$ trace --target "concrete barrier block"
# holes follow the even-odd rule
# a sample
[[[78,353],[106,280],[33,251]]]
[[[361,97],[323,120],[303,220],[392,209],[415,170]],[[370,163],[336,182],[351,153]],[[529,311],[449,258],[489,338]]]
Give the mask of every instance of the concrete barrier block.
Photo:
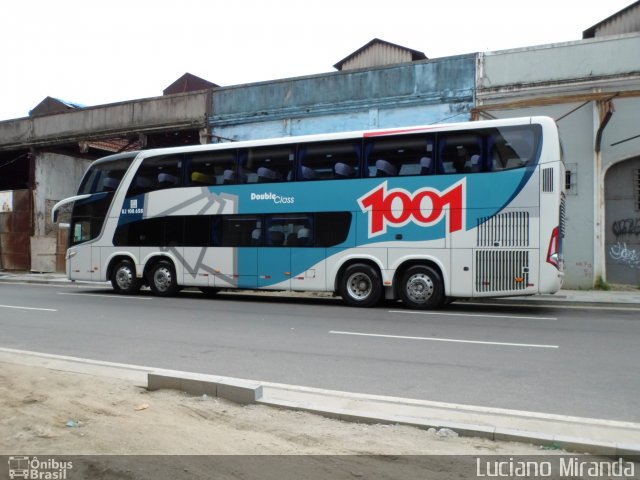
[[[224,381],[217,383],[217,389],[216,396],[241,404],[252,404],[257,402],[262,396],[262,387],[256,383],[250,382],[239,382]]]

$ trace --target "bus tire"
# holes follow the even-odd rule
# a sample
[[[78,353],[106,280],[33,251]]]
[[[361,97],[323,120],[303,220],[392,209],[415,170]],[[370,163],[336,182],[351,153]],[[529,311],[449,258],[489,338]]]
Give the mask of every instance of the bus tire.
[[[177,280],[175,269],[172,263],[166,260],[160,260],[152,266],[148,274],[147,278],[149,286],[154,295],[164,297],[173,296],[180,290]]]
[[[408,268],[403,274],[400,281],[399,290],[399,294],[403,303],[407,308],[418,309],[432,309],[440,307],[445,300],[443,282],[439,273],[431,267],[420,265],[415,265]]]
[[[339,293],[347,305],[358,307],[371,307],[379,303],[382,298],[382,294],[383,290],[380,275],[376,269],[366,264],[355,264],[346,268],[341,278]]]
[[[136,276],[136,270],[133,262],[127,259],[122,259],[114,267],[111,274],[111,283],[115,293],[129,295],[137,293],[141,287],[141,283]]]

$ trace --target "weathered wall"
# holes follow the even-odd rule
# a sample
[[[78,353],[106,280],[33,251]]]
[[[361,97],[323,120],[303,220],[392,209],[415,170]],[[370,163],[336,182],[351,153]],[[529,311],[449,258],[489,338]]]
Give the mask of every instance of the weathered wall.
[[[476,98],[479,115],[487,113],[500,118],[527,115],[548,115],[557,120],[560,131],[565,163],[571,176],[571,187],[567,192],[567,226],[564,247],[566,271],[565,288],[591,288],[599,275],[607,278],[607,254],[605,242],[607,219],[612,209],[605,211],[604,173],[611,164],[640,154],[640,138],[630,139],[640,133],[637,129],[640,93],[640,34],[625,37],[601,38],[585,41],[479,54]],[[601,152],[595,152],[596,138],[608,100],[612,100],[615,111],[602,133]]]
[[[61,199],[74,195],[77,190],[79,183],[90,161],[49,153],[41,153],[36,157],[35,166],[35,182],[36,187],[33,191],[34,217],[34,235],[31,239],[31,271],[50,272],[60,270],[60,257],[66,248],[66,237],[69,230],[63,225],[55,225],[51,220],[51,211],[54,204]]]
[[[373,69],[365,71],[341,72],[218,89],[213,92],[211,124],[213,134],[226,139],[239,140],[301,135],[307,134],[392,127],[413,124],[427,124],[445,121],[467,121],[473,102],[475,75],[475,55],[466,55]]]
[[[79,109],[58,114],[26,118],[0,122],[0,150],[9,150],[34,146],[62,144],[92,138],[107,138],[133,131],[150,131],[171,129],[200,128],[206,125],[208,106],[208,92],[200,92],[152,98]]]
[[[606,194],[606,210],[605,221],[607,265],[607,279],[611,282],[640,285],[640,201],[638,197],[640,186],[640,156],[636,158],[617,163],[607,171],[605,184]]]

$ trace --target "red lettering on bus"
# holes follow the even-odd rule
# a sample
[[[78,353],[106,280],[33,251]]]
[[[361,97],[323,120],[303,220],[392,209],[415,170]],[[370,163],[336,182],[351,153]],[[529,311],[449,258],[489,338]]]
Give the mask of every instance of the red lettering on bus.
[[[448,215],[448,229],[450,233],[464,229],[466,179],[462,179],[444,191],[439,191],[430,187],[420,189],[412,193],[402,188],[395,188],[388,191],[386,181],[359,198],[358,202],[363,212],[367,212],[369,220],[369,237],[374,237],[386,233],[388,226],[399,227],[406,225],[411,222],[421,226],[431,226],[440,222],[444,216]]]

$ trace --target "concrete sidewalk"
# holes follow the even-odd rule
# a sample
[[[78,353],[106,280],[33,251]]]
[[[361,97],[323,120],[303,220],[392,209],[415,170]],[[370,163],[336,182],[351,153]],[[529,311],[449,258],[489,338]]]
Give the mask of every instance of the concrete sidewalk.
[[[28,365],[101,377],[111,377],[126,380],[150,390],[173,389],[199,396],[217,397],[243,404],[261,404],[274,407],[305,411],[345,421],[375,424],[399,424],[422,428],[449,429],[461,436],[479,437],[497,441],[514,441],[537,445],[547,449],[563,449],[573,453],[587,453],[615,457],[627,457],[640,454],[640,423],[577,417],[409,399],[384,396],[359,394],[257,381],[123,364],[0,348],[0,362]]]
[[[460,302],[473,303],[480,302],[484,304],[501,304],[524,305],[530,304],[539,305],[613,306],[635,308],[640,308],[640,286],[615,286],[610,290],[574,290],[564,289],[553,295],[520,296],[499,298],[460,300]],[[45,273],[0,271],[0,282],[30,283],[41,284],[62,284],[93,285],[110,287],[109,282],[72,282],[66,278],[65,274],[59,273]],[[254,293],[267,294],[272,294],[272,292],[256,292]]]

